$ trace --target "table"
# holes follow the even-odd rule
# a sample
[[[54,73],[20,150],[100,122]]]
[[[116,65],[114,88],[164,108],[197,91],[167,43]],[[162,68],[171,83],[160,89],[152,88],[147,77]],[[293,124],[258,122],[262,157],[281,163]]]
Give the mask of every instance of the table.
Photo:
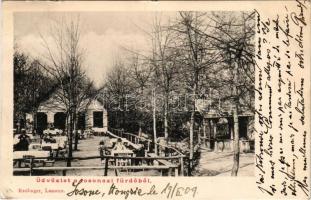
[[[51,134],[53,137],[53,135],[62,134],[63,131],[59,129],[47,129],[43,131],[43,134]]]
[[[123,149],[125,150],[112,150],[111,153],[112,155],[119,154],[133,154],[133,151],[128,149]]]
[[[29,150],[38,150],[36,151],[41,150],[41,144],[39,143],[31,143],[29,146]]]
[[[111,153],[112,156],[133,157],[134,155],[133,151],[126,149],[124,150],[112,150]],[[131,165],[131,159],[116,159],[116,161],[115,165],[118,166],[124,166]]]
[[[59,146],[59,144],[57,143],[47,143],[43,142],[41,145],[42,149],[44,147],[51,147],[52,150],[58,150]]]
[[[95,132],[105,132],[106,129],[104,128],[100,128],[94,127],[91,129]]]
[[[29,157],[36,158],[41,157],[45,157],[47,158],[40,159],[36,159],[35,158],[34,163],[43,163],[44,166],[47,161],[48,163],[48,157],[50,157],[50,152],[48,151],[40,151],[36,150],[32,150],[28,151],[14,151],[13,154],[13,159],[24,159],[15,162],[14,160],[14,166],[16,162],[18,163],[18,167],[21,167],[22,161],[25,164],[29,164],[30,162],[30,160],[26,158]]]
[[[41,151],[35,150],[31,150],[29,151],[14,151],[13,154],[13,159],[22,159],[26,156],[33,156],[34,158],[39,157],[48,157],[50,156],[50,152],[48,151]],[[45,160],[44,158],[43,160]]]
[[[89,138],[93,135],[92,134],[91,130],[85,130],[84,133],[83,133],[85,138]]]
[[[58,146],[62,148],[66,148],[67,141],[68,141],[66,136],[57,136],[53,138],[55,139],[57,144],[58,144]]]

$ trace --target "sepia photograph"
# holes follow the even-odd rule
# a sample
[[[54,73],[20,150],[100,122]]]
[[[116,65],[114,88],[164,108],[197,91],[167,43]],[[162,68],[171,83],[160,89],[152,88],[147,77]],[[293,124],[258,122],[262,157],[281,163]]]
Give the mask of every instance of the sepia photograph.
[[[13,147],[13,176],[196,176],[255,176],[255,136],[256,132],[254,124],[255,104],[255,11],[166,11],[162,12],[150,11],[103,11],[99,12],[17,12],[13,14],[14,43],[13,66],[13,106]]]

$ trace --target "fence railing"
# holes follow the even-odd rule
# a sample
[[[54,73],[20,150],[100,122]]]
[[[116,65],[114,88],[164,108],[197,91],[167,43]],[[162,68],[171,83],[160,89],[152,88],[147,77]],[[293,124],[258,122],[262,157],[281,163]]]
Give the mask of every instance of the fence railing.
[[[73,157],[69,158],[59,157],[53,157],[53,161],[63,161],[67,162],[69,160],[80,160],[99,159],[104,160],[104,166],[76,166],[68,167],[54,166],[46,167],[48,166],[37,167],[36,164],[43,160],[48,160],[50,161],[51,157],[36,157],[22,158],[14,159],[14,163],[17,162],[19,163],[18,168],[13,168],[13,172],[29,172],[29,176],[30,175],[37,171],[62,171],[65,176],[67,170],[76,170],[99,169],[104,169],[104,175],[107,176],[109,169],[120,170],[160,170],[162,175],[165,170],[168,175],[175,174],[175,176],[181,175],[182,177],[184,174],[184,164],[186,156],[174,147],[169,146],[157,143],[147,138],[141,137],[137,135],[130,133],[125,132],[122,130],[109,128],[108,134],[109,134],[113,137],[118,137],[127,139],[131,143],[135,145],[144,143],[148,145],[145,149],[145,157],[117,156],[110,156],[110,155],[82,157]],[[27,163],[28,167],[20,167],[21,162]],[[121,162],[121,165],[116,164]]]
[[[48,160],[51,157],[38,157],[24,158],[14,159],[14,162],[26,162],[28,167],[13,168],[13,172],[29,172],[30,176],[39,171],[61,171],[65,177],[67,170],[81,170],[100,169],[104,169],[104,176],[108,176],[108,170],[111,169],[115,170],[116,175],[118,177],[117,170],[131,170],[135,171],[140,170],[160,170],[163,175],[163,170],[166,171],[168,176],[170,176],[173,174],[176,176],[180,175],[183,176],[184,174],[183,162],[184,156],[178,156],[164,157],[160,156],[152,157],[138,157],[116,156],[108,156],[104,155],[104,156],[75,157],[69,158],[54,158],[55,161],[68,161],[68,159],[73,160],[86,160],[97,159],[104,160],[104,166],[80,166],[64,167],[62,166],[38,167],[35,165],[36,161]],[[159,161],[170,161],[166,163],[164,162],[158,162]],[[127,163],[123,166],[122,163]],[[158,165],[154,162],[157,161]],[[141,164],[144,163],[144,165]]]
[[[146,150],[151,153],[156,153],[156,155],[159,155],[164,154],[167,156],[172,156],[181,155],[179,156],[185,155],[177,149],[171,146],[163,144],[156,143],[155,144],[153,140],[147,138],[141,137],[137,135],[130,133],[123,131],[125,130],[119,129],[109,128],[108,130],[112,132],[115,135],[122,138],[126,138],[126,139],[134,144],[138,144],[142,141],[147,141],[147,148]]]

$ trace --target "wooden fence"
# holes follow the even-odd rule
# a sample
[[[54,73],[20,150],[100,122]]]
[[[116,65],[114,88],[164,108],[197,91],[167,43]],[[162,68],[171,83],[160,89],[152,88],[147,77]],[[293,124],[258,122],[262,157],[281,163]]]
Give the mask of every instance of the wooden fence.
[[[115,170],[117,177],[118,175],[116,170],[161,170],[162,174],[163,170],[167,171],[167,175],[171,177],[172,173],[176,176],[180,175],[183,176],[184,174],[184,156],[180,156],[162,157],[161,156],[155,157],[143,157],[107,156],[90,156],[88,157],[83,157],[61,158],[54,158],[54,160],[59,161],[67,161],[68,159],[75,160],[83,160],[98,159],[105,160],[104,166],[80,166],[64,167],[60,166],[42,167],[36,167],[35,163],[39,161],[51,159],[50,157],[36,157],[15,159],[14,158],[14,162],[23,162],[27,161],[28,167],[13,168],[13,172],[28,172],[31,177],[35,172],[40,171],[61,171],[65,177],[67,170],[85,170],[100,169],[104,170],[104,176],[108,176],[108,170],[111,169]],[[130,161],[130,165],[121,165],[119,166],[114,164],[119,160],[125,160]],[[170,164],[159,165],[155,165],[153,161],[158,161],[160,160],[165,161],[169,161]],[[138,161],[143,162],[144,160],[147,165],[132,165],[134,161]]]
[[[165,154],[165,156],[175,156],[180,155],[178,156],[183,156],[184,154],[177,149],[171,146],[166,145],[162,144],[156,143],[150,139],[145,138],[131,133],[128,133],[122,130],[118,129],[109,128],[108,134],[111,134],[117,136],[121,138],[125,138],[126,139],[134,144],[138,144],[145,141],[147,142],[147,148],[146,150],[151,153],[156,153],[156,155],[161,155],[161,153]]]

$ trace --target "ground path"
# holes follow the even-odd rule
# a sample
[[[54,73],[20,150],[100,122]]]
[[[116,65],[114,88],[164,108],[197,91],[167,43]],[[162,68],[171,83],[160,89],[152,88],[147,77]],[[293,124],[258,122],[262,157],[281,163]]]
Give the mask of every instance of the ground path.
[[[233,165],[233,153],[231,152],[214,152],[206,150],[202,150],[201,155],[201,157],[195,173],[198,176],[230,176],[231,174],[231,169]],[[254,153],[243,153],[241,154],[240,155],[240,167],[238,172],[238,176],[254,176]]]

